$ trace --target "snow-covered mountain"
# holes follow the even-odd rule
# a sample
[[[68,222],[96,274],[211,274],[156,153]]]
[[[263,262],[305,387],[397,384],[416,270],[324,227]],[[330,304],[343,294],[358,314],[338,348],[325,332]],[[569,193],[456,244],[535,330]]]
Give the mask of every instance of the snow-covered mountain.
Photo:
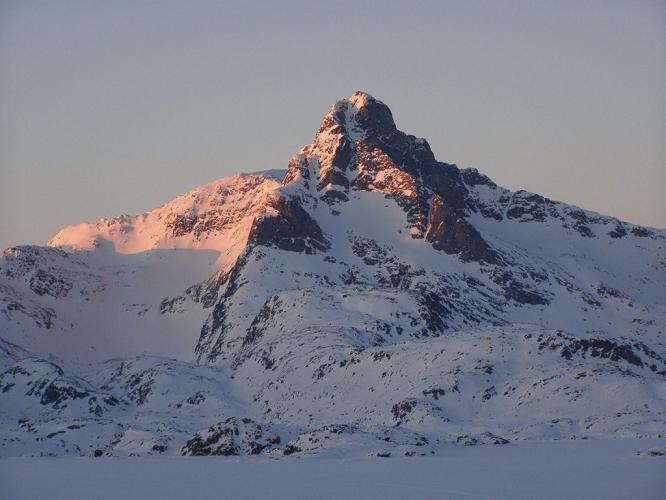
[[[426,140],[399,132],[387,105],[359,91],[330,108],[312,142],[290,160],[287,170],[232,176],[198,188],[150,212],[64,228],[44,247],[28,246],[6,249],[0,261],[0,455],[247,454],[287,455],[309,453],[431,454],[450,444],[504,443],[511,440],[592,437],[660,436],[666,433],[666,353],[663,330],[666,325],[666,232],[638,226],[529,193],[503,189],[475,170],[436,161]]]

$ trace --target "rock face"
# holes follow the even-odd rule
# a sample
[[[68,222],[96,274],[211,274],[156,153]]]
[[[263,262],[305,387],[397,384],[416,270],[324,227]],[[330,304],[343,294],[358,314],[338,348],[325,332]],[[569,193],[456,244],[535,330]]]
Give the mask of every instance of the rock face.
[[[426,140],[400,132],[387,105],[359,91],[331,107],[311,143],[290,159],[287,170],[234,176],[197,188],[151,212],[65,228],[44,247],[29,246],[6,249],[0,262],[0,407],[12,409],[0,415],[0,455],[141,455],[152,454],[289,456],[310,453],[358,453],[383,457],[437,453],[443,446],[501,444],[510,440],[583,437],[656,436],[663,432],[666,404],[662,395],[666,374],[663,327],[666,323],[666,234],[524,192],[504,190],[475,169],[463,169],[436,160]]]
[[[212,426],[206,431],[196,433],[194,437],[187,442],[181,451],[182,455],[200,456],[217,455],[227,456],[244,454],[257,455],[274,446],[280,444],[280,437],[276,435],[268,436],[260,424],[248,418],[238,419],[230,416],[224,423],[219,423]]]
[[[481,237],[474,227],[461,218],[455,210],[445,204],[440,195],[436,194],[432,196],[430,212],[428,219],[428,230],[425,239],[430,242],[436,250],[442,250],[449,254],[459,255],[463,260],[493,263],[497,263],[497,258],[486,242]]]
[[[276,212],[263,214],[254,221],[248,237],[248,244],[271,246],[284,250],[309,254],[328,249],[330,244],[326,239],[316,221],[311,218],[307,211],[303,208],[298,200],[278,197],[269,200],[268,206]]]

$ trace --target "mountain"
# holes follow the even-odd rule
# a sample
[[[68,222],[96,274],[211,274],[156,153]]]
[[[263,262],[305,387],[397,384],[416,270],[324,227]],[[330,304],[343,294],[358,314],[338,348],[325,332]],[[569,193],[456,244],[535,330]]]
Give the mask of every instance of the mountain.
[[[510,192],[477,171],[436,161],[427,141],[398,131],[388,106],[364,92],[358,92],[330,108],[312,142],[291,159],[286,170],[232,176],[198,188],[150,212],[64,228],[46,245],[7,248],[0,259],[0,455],[253,454],[432,454],[449,445],[501,444],[516,440],[663,436],[666,417],[666,354],[663,331],[666,320],[666,232],[635,225],[523,191]]]

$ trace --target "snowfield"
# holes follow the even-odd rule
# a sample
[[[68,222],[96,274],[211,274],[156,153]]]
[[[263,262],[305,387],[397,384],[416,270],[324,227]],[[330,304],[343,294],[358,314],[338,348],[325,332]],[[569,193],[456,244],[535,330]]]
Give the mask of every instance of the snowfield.
[[[15,500],[65,500],[91,498],[102,500],[158,498],[162,500],[189,498],[205,499],[328,499],[355,498],[384,500],[423,499],[458,500],[559,500],[563,499],[608,500],[663,500],[666,489],[666,456],[642,456],[637,452],[664,448],[666,440],[596,440],[529,442],[499,447],[451,447],[445,454],[435,457],[345,459],[341,458],[315,458],[280,460],[261,458],[198,458],[84,459],[68,458],[46,459],[0,459],[0,497]]]

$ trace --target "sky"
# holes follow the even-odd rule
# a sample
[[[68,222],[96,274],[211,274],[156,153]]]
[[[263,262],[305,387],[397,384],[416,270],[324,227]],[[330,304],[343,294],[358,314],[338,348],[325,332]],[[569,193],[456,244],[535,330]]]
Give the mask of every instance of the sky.
[[[194,187],[237,172],[286,167],[289,158],[311,140],[330,104],[361,89],[389,104],[399,129],[428,140],[438,160],[478,169],[504,187],[527,190],[636,223],[665,228],[666,224],[666,1],[386,2],[342,1],[328,2],[122,1],[0,1],[0,247],[30,243],[43,244],[62,227],[79,222],[147,211]]]

